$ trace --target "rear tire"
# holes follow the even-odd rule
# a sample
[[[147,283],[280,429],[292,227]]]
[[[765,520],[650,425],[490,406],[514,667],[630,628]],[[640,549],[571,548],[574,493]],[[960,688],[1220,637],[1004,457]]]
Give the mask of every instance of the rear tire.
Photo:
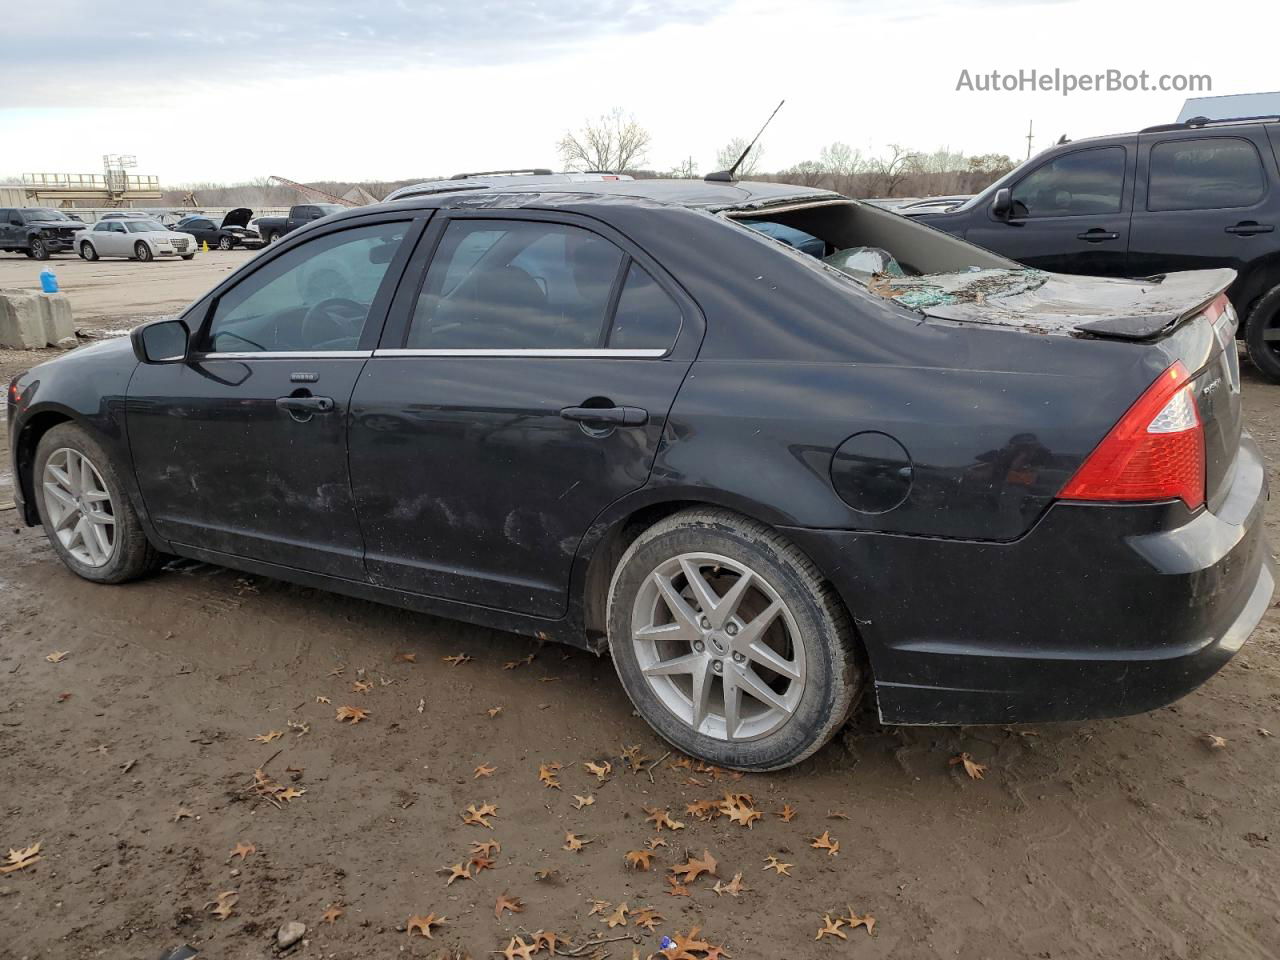
[[[92,262],[98,260],[99,256],[90,242],[86,241],[80,245],[80,255],[82,259]]]
[[[1261,296],[1246,318],[1245,339],[1249,357],[1253,364],[1266,379],[1274,383],[1280,383],[1280,284]]]
[[[142,262],[149,262],[154,259],[154,255],[149,245],[140,240],[135,246],[135,251],[136,259]]]
[[[801,762],[823,746],[849,718],[864,688],[853,624],[835,592],[800,550],[768,526],[722,509],[697,509],[678,513],[645,531],[626,551],[615,570],[608,597],[608,630],[611,653],[621,681],[637,710],[661,736],[682,751],[720,766],[747,771],[774,771]]]
[[[276,231],[270,231],[267,235],[266,240],[267,244],[273,244],[279,241],[281,237],[280,233]]]
[[[88,581],[113,585],[141,577],[157,568],[161,556],[148,541],[124,487],[107,453],[84,428],[74,423],[61,423],[45,433],[37,446],[32,485],[37,508],[47,537],[57,554],[71,571]],[[90,530],[94,525],[107,530],[100,538]],[[67,470],[68,463],[82,467],[78,472]],[[64,485],[59,477],[68,478]],[[95,522],[105,517],[110,521]]]

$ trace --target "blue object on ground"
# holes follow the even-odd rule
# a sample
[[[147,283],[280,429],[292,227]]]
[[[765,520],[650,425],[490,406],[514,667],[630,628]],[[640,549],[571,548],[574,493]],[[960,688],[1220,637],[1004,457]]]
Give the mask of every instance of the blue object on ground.
[[[43,293],[55,293],[59,292],[59,288],[57,278],[51,268],[46,267],[40,274],[40,282]]]

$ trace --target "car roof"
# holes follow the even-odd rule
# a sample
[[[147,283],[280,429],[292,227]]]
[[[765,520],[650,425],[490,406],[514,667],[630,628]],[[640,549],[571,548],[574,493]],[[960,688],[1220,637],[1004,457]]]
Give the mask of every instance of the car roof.
[[[547,183],[544,177],[537,183],[525,184],[510,182],[520,178],[503,178],[503,182],[484,189],[483,197],[476,196],[477,188],[458,180],[453,191],[406,197],[359,209],[363,211],[392,209],[463,206],[478,202],[488,206],[537,206],[542,199],[553,197],[575,197],[585,201],[646,201],[714,212],[768,207],[784,202],[833,200],[854,202],[835,192],[791,184],[751,181],[711,181],[687,179],[606,180]]]
[[[584,173],[569,172],[555,173],[543,170],[524,173],[517,171],[468,174],[458,174],[449,178],[425,181],[398,188],[383,198],[388,201],[437,193],[480,190],[499,187],[589,182],[612,181],[631,181],[631,175],[595,171]]]

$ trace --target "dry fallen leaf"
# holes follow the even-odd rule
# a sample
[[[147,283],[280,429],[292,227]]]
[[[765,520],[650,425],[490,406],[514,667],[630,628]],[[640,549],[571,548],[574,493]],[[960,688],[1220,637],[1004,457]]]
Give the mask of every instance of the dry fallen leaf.
[[[184,819],[193,818],[195,814],[190,809],[180,805],[177,809],[173,818],[173,822],[178,822]]]
[[[336,712],[336,720],[340,722],[349,720],[352,725],[356,724],[366,719],[370,716],[370,711],[361,708],[347,705],[339,707]]]
[[[351,692],[364,693],[372,689],[374,683],[361,680],[357,680],[352,683]]]
[[[518,897],[511,897],[505,892],[497,899],[494,911],[495,918],[500,919],[503,911],[505,910],[513,914],[523,912],[524,908],[522,900]]]
[[[635,745],[621,749],[621,756],[624,764],[630,768],[633,773],[639,773],[643,771],[650,758],[642,753],[640,745]]]
[[[733,878],[729,883],[725,884],[718,880],[713,887],[713,891],[718,895],[727,894],[737,897],[748,889],[742,881],[742,873],[735,873]]]
[[[963,764],[965,772],[971,779],[979,780],[983,779],[987,767],[974,760],[968,752],[962,752],[949,760],[949,765],[956,765]]]
[[[694,881],[702,874],[716,875],[717,862],[705,849],[701,859],[689,858],[685,863],[671,867],[672,872],[677,875],[683,874],[681,881],[684,885]]]
[[[497,840],[473,841],[470,852],[474,855],[491,856],[501,851],[501,845]]]
[[[249,738],[250,742],[257,742],[265,744],[270,743],[283,736],[283,731],[273,730],[265,734]]]
[[[754,809],[752,805],[752,798],[745,794],[727,794],[718,806],[721,813],[729,818],[730,822],[737,823],[750,828],[755,820],[762,818],[762,814]]]
[[[0,874],[7,874],[30,866],[37,862],[41,859],[40,855],[41,843],[37,842],[26,848],[22,849],[9,849],[6,864],[0,867]]]
[[[44,658],[51,663],[57,663],[61,662],[69,655],[70,651],[60,651],[49,654]]]
[[[655,850],[659,847],[668,847],[669,845],[666,840],[660,836],[656,836],[645,842],[649,850]]]
[[[876,919],[873,915],[869,914],[862,916],[858,916],[853,909],[852,906],[848,906],[849,916],[843,918],[851,931],[861,926],[866,928],[868,934],[873,935]]]
[[[651,859],[653,855],[651,851],[633,850],[624,853],[624,861],[626,865],[636,870],[649,871],[651,864]]]
[[[450,874],[446,882],[447,887],[457,880],[462,879],[473,879],[469,871],[469,865],[460,862],[451,866],[443,867],[439,872],[449,871]]]
[[[833,920],[828,914],[824,914],[823,918],[824,924],[817,933],[815,940],[820,940],[825,936],[834,936],[847,940],[847,935],[840,929],[844,924],[844,920],[839,918]]]
[[[565,843],[562,849],[574,852],[581,851],[586,844],[594,842],[593,840],[584,840],[580,838],[572,832],[566,832],[565,837]]]
[[[710,821],[721,815],[720,805],[717,801],[709,800],[692,801],[686,805],[686,812],[702,822]]]
[[[632,911],[631,916],[632,922],[638,927],[643,927],[647,930],[652,933],[655,926],[663,921],[663,917],[652,907],[643,907]]]
[[[1220,749],[1225,748],[1228,742],[1227,738],[1211,734],[1206,734],[1205,737],[1206,744],[1212,749]]]
[[[548,882],[556,879],[559,875],[559,870],[555,868],[543,868],[534,871],[534,876],[537,881],[542,882]]]
[[[465,824],[482,826],[492,830],[492,826],[487,817],[497,816],[497,806],[485,802],[478,808],[473,804],[469,805],[462,815]]]
[[[561,785],[557,777],[557,772],[562,768],[562,764],[553,761],[552,763],[540,765],[539,770],[538,777],[545,787],[550,788],[560,789]]]
[[[531,960],[539,948],[537,942],[529,943],[519,936],[512,937],[506,949],[500,952],[505,960]]]
[[[783,809],[777,814],[784,822],[791,822],[797,814],[797,810],[789,804],[784,804]]]
[[[472,658],[468,655],[464,653],[455,655],[442,657],[443,661],[455,667],[459,665],[471,662]]]
[[[496,862],[494,859],[480,855],[473,855],[469,862],[470,866],[474,868],[477,875],[484,870],[493,868]]]
[[[586,806],[594,804],[595,800],[593,795],[589,795],[584,797],[579,795],[574,795],[575,806],[577,809],[581,809]]]
[[[606,761],[599,763],[592,761],[586,761],[583,766],[590,773],[596,776],[599,782],[603,783],[611,772],[612,766],[610,762]]]
[[[646,820],[653,822],[658,830],[665,828],[673,831],[683,829],[685,825],[670,818],[668,810],[655,807],[643,807],[647,815]]]
[[[232,858],[238,856],[243,861],[247,856],[256,852],[256,845],[249,843],[238,842],[234,848],[229,852],[228,861]]]
[[[287,724],[289,728],[295,731],[295,736],[298,737],[304,736],[310,732],[310,724],[302,721],[287,720]]]
[[[332,925],[340,917],[344,914],[344,910],[338,905],[330,904],[326,909],[320,921]]]
[[[414,915],[409,918],[406,924],[406,933],[411,936],[416,929],[427,939],[432,939],[432,928],[445,924],[448,919],[443,916],[437,917],[433,912],[424,916]]]
[[[225,891],[218,894],[216,899],[205,904],[205,908],[216,917],[219,921],[227,919],[231,914],[238,899],[238,891]]]
[[[331,704],[331,699],[328,697],[317,695],[314,701],[319,704]]]
[[[557,951],[557,946],[564,943],[563,939],[558,935],[552,932],[540,930],[533,932],[535,951],[545,947],[551,955],[555,955]]]
[[[691,951],[706,952],[711,946],[708,941],[697,939],[700,927],[692,927],[688,935],[683,935],[677,932],[670,937],[670,944],[661,951],[662,955],[670,960],[688,960],[694,956]]]
[[[811,839],[811,846],[818,849],[825,849],[830,857],[838,854],[839,850],[839,841],[831,839],[828,831],[824,831],[823,835]]]
[[[630,909],[626,903],[621,903],[605,920],[609,928],[613,928],[627,925],[627,915]]]
[[[850,820],[850,816],[846,813],[842,811],[829,810],[826,815],[828,819],[836,819],[845,821]]]
[[[302,796],[307,792],[305,788],[301,789],[290,787],[277,793],[276,798],[287,802]]]
[[[397,652],[393,658],[393,662],[416,663],[416,653],[406,652]]]
[[[530,653],[525,657],[504,663],[503,670],[513,670],[523,665],[528,665],[532,663],[535,658],[535,653]]]
[[[769,855],[766,860],[764,870],[772,869],[779,875],[791,876],[790,869],[794,864],[781,862],[775,855]]]
[[[676,876],[672,875],[665,878],[670,888],[667,892],[669,896],[680,897],[690,897],[691,895],[687,886],[681,883]]]
[[[496,706],[490,708],[486,711],[490,719],[496,718],[502,711],[504,709],[500,706]]]
[[[590,899],[591,908],[589,911],[588,916],[599,914],[603,913],[611,908],[612,904],[608,901],[597,899]]]
[[[485,764],[481,764],[474,769],[473,779],[484,777],[489,777],[495,774],[497,767]]]

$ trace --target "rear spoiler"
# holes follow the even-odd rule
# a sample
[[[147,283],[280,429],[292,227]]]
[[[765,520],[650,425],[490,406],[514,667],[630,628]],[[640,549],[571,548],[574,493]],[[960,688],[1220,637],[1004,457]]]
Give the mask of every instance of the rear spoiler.
[[[1139,282],[1151,283],[1155,288],[1148,293],[1151,309],[1138,314],[1113,316],[1074,324],[1074,330],[1081,334],[1103,338],[1140,341],[1158,338],[1200,313],[1229,287],[1236,277],[1236,271],[1229,269],[1177,273],[1141,278]]]

